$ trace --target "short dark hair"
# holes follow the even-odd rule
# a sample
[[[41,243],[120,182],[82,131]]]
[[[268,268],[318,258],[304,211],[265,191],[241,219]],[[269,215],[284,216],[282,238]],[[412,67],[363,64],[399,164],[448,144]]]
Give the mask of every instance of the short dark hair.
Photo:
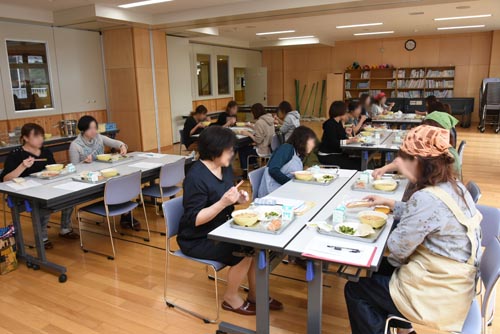
[[[426,97],[425,100],[427,103],[434,102],[438,101],[436,96],[434,95],[430,95]]]
[[[440,102],[436,100],[437,101],[433,101],[429,102],[429,108],[428,112],[430,113],[435,111],[446,112],[446,108],[443,103]]]
[[[225,150],[230,149],[235,147],[237,138],[236,137],[232,130],[219,126],[211,126],[202,131],[198,141],[199,159],[204,160],[208,160],[212,161],[221,156]]]
[[[226,107],[226,110],[224,111],[229,112],[229,110],[233,108],[238,106],[236,101],[232,100],[230,101],[229,101]]]
[[[85,115],[80,118],[78,122],[77,127],[79,131],[84,132],[88,130],[92,122],[95,122],[97,128],[98,124],[97,120],[93,117],[88,115]]]
[[[288,113],[292,111],[292,107],[290,103],[287,101],[282,101],[278,106],[278,110],[282,112],[286,115]]]
[[[255,119],[257,119],[259,118],[266,113],[264,106],[260,103],[256,103],[251,106],[251,111]]]
[[[361,105],[360,102],[355,101],[351,101],[348,106],[348,110],[349,112],[353,112],[355,110]]]
[[[22,126],[21,131],[21,135],[20,139],[23,144],[25,143],[24,137],[29,137],[32,132],[35,135],[40,135],[44,136],[45,132],[43,128],[39,125],[35,123],[27,123]]]
[[[347,110],[345,102],[341,101],[334,101],[331,105],[329,109],[329,118],[332,119],[336,117],[345,115],[347,111]]]
[[[313,130],[305,126],[299,126],[293,131],[291,135],[287,141],[287,143],[292,145],[295,149],[298,155],[303,158],[306,154],[306,150],[307,140],[312,139],[317,140],[317,137]]]
[[[194,114],[207,114],[208,110],[207,109],[204,105],[201,105],[197,106],[194,112]]]

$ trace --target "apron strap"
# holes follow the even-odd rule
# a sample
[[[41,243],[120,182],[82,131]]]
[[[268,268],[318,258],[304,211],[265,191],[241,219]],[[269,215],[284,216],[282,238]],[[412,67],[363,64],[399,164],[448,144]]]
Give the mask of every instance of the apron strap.
[[[467,231],[467,236],[471,244],[471,255],[467,262],[469,265],[474,265],[475,260],[477,252],[479,246],[475,231],[479,228],[480,223],[482,219],[482,216],[478,210],[474,216],[470,218],[465,215],[455,200],[447,192],[437,186],[424,188],[423,190],[428,192],[434,195],[444,203],[450,210],[453,213],[460,224],[466,227]]]

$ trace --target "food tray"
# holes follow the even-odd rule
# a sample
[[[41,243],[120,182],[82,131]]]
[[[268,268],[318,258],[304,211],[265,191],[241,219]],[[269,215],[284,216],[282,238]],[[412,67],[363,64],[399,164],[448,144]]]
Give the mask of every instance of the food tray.
[[[134,156],[127,155],[125,156],[120,156],[117,160],[113,160],[111,159],[107,161],[101,160],[97,160],[96,158],[96,162],[111,164],[119,162],[125,160],[132,159],[133,157]]]
[[[384,226],[379,229],[374,229],[375,233],[369,236],[365,237],[351,236],[339,233],[334,230],[330,232],[325,231],[317,228],[318,233],[321,234],[345,239],[358,241],[366,243],[373,243],[377,241],[380,235],[388,226],[392,226],[393,216],[389,214],[387,222]],[[345,221],[359,221],[357,216],[352,216],[348,214]],[[332,218],[331,216],[328,220],[329,223],[331,223]]]
[[[308,181],[300,180],[293,178],[293,182],[308,184],[316,185],[327,186],[331,184],[338,179],[338,175],[335,175],[333,179],[329,181],[325,182],[318,182],[316,179]]]
[[[76,173],[76,171],[72,172],[62,172],[57,175],[51,176],[42,176],[43,171],[39,172],[38,172],[30,174],[29,176],[32,177],[44,180],[51,180],[56,179],[70,175]]]
[[[112,177],[106,178],[100,179],[102,180],[95,181],[91,181],[87,179],[83,179],[80,177],[72,177],[72,180],[78,182],[86,183],[91,184],[99,184],[104,183],[110,179],[120,176],[119,172],[118,174]]]
[[[391,191],[378,190],[378,189],[373,188],[373,184],[371,183],[367,183],[365,187],[366,188],[357,188],[356,186],[356,182],[351,185],[351,190],[355,191],[364,192],[368,192],[384,194],[393,194],[397,191],[400,186],[400,183],[397,179],[396,181],[397,185],[395,189]]]
[[[233,219],[230,220],[229,223],[232,228],[262,233],[278,235],[288,228],[288,226],[292,224],[295,219],[295,216],[292,220],[288,221],[282,221],[282,225],[280,229],[276,231],[272,231],[265,229],[267,228],[263,225],[268,222],[262,222],[260,221],[256,224],[250,227],[242,226],[235,224]]]

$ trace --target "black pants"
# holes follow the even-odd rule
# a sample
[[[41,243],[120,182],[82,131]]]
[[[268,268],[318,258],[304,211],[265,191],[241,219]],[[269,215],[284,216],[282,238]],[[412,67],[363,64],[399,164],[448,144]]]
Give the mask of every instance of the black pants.
[[[243,146],[239,148],[238,147],[238,152],[240,163],[241,168],[242,170],[246,170],[248,169],[247,162],[247,158],[252,155],[257,156],[257,154],[256,150],[254,146]],[[257,161],[256,158],[250,160],[250,163],[254,163]]]
[[[341,169],[361,170],[361,158],[355,158],[357,157],[352,158],[348,155],[344,153],[340,154],[322,155],[317,156],[322,165],[338,165]]]
[[[388,316],[393,315],[403,318],[405,317],[399,312],[391,298],[389,290],[389,284],[392,273],[395,268],[390,265],[384,257],[384,259],[378,273],[369,278],[361,278],[358,283],[348,282],[345,286],[344,292],[351,326],[352,334],[384,334],[385,323]],[[394,322],[393,326],[399,328],[411,328],[410,324],[402,322]]]

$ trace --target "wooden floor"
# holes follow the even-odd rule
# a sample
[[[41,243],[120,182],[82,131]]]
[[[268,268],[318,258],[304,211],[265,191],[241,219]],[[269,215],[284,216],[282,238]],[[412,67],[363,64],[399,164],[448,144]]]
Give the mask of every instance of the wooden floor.
[[[28,270],[23,263],[16,271],[0,277],[0,333],[134,333],[200,334],[215,333],[216,325],[205,325],[199,320],[166,307],[163,300],[164,272],[164,238],[155,232],[150,243],[117,234],[117,257],[114,261],[89,253],[85,254],[80,250],[78,241],[61,240],[57,237],[58,227],[52,223],[49,232],[55,248],[47,252],[49,259],[68,267],[68,282],[59,284],[56,277],[48,272]],[[459,140],[467,140],[464,165],[465,180],[475,180],[484,192],[480,204],[498,206],[499,201],[500,137],[490,132],[481,134],[473,127],[469,129],[459,129]],[[270,294],[285,303],[285,310],[271,313],[272,333],[306,333],[306,315],[307,293],[303,269],[295,265],[280,265],[272,276]],[[208,315],[214,310],[213,291],[213,282],[208,280],[203,267],[175,259],[170,271],[172,298]],[[323,333],[350,333],[343,294],[344,281],[333,277],[327,277],[325,283],[323,313]],[[102,228],[94,224],[86,224],[85,240],[104,250],[109,250],[109,240],[104,234]],[[255,319],[221,311],[222,320],[253,328]],[[153,229],[163,230],[163,220],[149,207],[148,214]],[[492,324],[487,333],[500,333],[500,311]],[[29,221],[24,217],[25,235],[30,235]],[[419,328],[419,333],[438,333],[425,329]],[[318,130],[320,125],[309,123]],[[55,214],[51,220],[58,221]],[[225,285],[220,284],[220,293]],[[138,211],[139,220],[144,221]]]

